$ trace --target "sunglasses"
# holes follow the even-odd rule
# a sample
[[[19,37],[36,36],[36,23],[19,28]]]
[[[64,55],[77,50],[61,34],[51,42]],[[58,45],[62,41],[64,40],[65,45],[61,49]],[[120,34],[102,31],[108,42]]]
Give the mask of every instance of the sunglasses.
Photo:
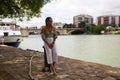
[[[49,22],[54,22],[51,20],[49,20]]]

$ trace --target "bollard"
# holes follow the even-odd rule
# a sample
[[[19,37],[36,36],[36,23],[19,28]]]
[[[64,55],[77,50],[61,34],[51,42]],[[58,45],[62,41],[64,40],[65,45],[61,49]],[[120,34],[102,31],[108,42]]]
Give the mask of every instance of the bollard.
[[[45,48],[43,45],[44,53],[44,68],[41,70],[44,72],[50,72],[50,64],[48,64],[47,59]]]

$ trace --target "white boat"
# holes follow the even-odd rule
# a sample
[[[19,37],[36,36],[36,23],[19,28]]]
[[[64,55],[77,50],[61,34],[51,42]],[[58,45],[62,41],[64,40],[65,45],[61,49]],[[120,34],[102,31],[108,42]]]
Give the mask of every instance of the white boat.
[[[20,31],[20,27],[18,26],[13,22],[2,22],[1,20],[0,25],[0,44],[2,44],[10,46],[18,47],[22,40],[21,32]]]

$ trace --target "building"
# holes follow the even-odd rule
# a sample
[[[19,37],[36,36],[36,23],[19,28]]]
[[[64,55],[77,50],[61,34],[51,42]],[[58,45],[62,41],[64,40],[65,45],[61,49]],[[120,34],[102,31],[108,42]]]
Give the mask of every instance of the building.
[[[53,25],[57,28],[64,28],[62,27],[66,24],[64,23],[58,22],[54,22]]]
[[[104,25],[102,24],[107,25],[117,25],[117,27],[120,23],[120,15],[103,15],[105,16],[101,16],[97,17],[97,25]]]
[[[73,24],[77,27],[79,27],[79,24],[82,22],[84,22],[89,25],[89,24],[93,24],[93,17],[89,15],[83,14],[79,14],[81,15],[74,16],[73,19]]]

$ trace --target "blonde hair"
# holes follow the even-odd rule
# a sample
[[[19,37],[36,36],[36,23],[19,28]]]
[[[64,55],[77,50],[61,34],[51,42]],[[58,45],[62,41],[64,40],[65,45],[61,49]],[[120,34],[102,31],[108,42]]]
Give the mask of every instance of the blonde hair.
[[[42,28],[41,32],[45,32],[48,31],[49,28],[49,30],[50,32],[55,31],[55,27],[51,24],[50,26],[47,22],[50,20],[48,19],[53,19],[51,17],[47,17],[45,20],[46,26]],[[48,27],[48,29],[47,28],[45,27]]]
[[[51,19],[52,21],[52,18],[51,17],[47,17],[45,21],[46,22],[46,27],[49,27],[49,30],[50,32],[55,30],[55,28],[52,23],[51,25],[47,24],[47,22]]]

